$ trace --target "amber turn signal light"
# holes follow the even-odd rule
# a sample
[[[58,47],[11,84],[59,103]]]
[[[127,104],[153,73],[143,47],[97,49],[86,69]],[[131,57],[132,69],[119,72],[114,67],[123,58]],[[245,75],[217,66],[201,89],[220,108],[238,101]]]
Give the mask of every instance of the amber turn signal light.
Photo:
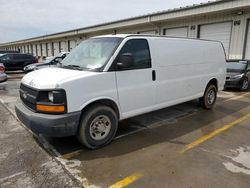
[[[37,111],[46,112],[63,113],[65,111],[65,107],[63,106],[55,106],[41,105],[37,104],[39,105],[36,105],[36,107]]]

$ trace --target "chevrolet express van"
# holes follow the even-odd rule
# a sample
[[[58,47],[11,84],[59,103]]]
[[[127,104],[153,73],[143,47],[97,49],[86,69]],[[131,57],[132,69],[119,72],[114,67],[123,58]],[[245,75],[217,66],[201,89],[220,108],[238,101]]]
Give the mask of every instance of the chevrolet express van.
[[[109,35],[91,38],[84,41],[77,47],[56,67],[41,69],[25,75],[21,81],[20,92],[22,103],[16,105],[16,113],[19,119],[36,134],[42,134],[54,137],[59,137],[76,135],[79,141],[87,147],[93,149],[101,147],[111,142],[117,132],[118,121],[145,113],[164,108],[198,98],[203,108],[210,109],[214,106],[218,90],[222,90],[225,84],[226,72],[226,63],[224,49],[220,42],[159,36],[133,35]]]

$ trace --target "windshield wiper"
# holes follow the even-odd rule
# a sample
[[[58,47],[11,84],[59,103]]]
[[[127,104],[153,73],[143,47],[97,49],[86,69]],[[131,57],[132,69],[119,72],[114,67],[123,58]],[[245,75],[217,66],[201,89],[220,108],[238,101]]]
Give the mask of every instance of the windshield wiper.
[[[67,68],[75,70],[83,70],[83,68],[77,65],[62,65],[63,68]]]

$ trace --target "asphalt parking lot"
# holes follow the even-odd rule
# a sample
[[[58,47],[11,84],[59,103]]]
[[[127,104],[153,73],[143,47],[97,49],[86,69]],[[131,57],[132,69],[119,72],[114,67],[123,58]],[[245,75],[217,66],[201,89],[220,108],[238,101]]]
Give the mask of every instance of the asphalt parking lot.
[[[119,123],[119,129],[115,140],[109,145],[101,149],[95,150],[88,150],[81,146],[74,137],[60,138],[46,138],[41,136],[36,142],[38,148],[42,146],[51,156],[59,161],[67,172],[78,180],[85,187],[182,187],[249,187],[250,181],[250,92],[242,92],[235,90],[226,91],[220,92],[216,107],[211,111],[207,111],[202,109],[198,106],[197,101],[192,101],[155,112],[147,114],[126,120]],[[21,72],[12,72],[7,82],[0,84],[0,100],[10,112],[14,113],[14,105],[19,102],[18,95],[18,90],[21,78],[24,74]],[[0,178],[0,188],[1,186],[1,176]]]

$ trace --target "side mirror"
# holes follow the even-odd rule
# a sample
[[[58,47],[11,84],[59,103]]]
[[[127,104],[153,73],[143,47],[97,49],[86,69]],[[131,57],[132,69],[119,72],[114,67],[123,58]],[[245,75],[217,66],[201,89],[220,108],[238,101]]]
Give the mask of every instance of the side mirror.
[[[117,66],[118,70],[127,69],[131,67],[132,67],[132,66],[134,62],[133,55],[130,53],[126,53],[122,54],[119,58],[119,62],[118,60]]]
[[[62,58],[58,58],[57,61],[60,63],[63,59]]]
[[[58,62],[58,58],[56,58],[51,62],[53,62],[57,63]]]
[[[52,65],[59,64],[61,64],[59,63],[63,60],[61,58],[58,58],[54,59],[51,63]]]

